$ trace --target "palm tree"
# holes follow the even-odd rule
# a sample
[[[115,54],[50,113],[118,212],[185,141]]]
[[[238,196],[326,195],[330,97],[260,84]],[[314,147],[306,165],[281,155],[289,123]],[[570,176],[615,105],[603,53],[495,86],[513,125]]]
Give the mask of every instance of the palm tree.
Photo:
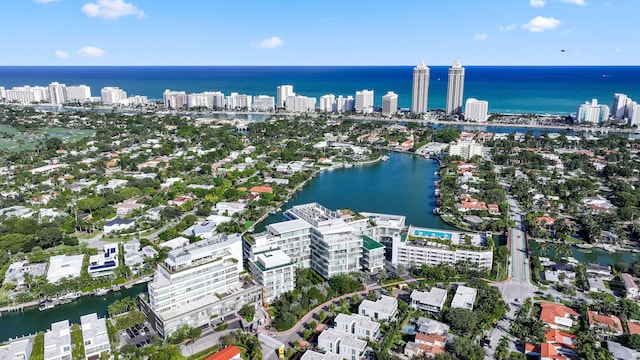
[[[556,243],[554,247],[555,252],[557,256],[570,256],[572,253],[572,249],[570,245],[565,243]]]
[[[548,241],[543,241],[538,243],[538,250],[541,255],[543,254],[547,254],[550,249],[550,244],[552,244]]]

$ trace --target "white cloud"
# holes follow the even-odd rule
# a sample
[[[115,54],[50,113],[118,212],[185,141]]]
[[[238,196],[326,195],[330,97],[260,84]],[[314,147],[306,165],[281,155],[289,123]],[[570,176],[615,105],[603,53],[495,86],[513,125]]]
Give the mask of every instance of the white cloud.
[[[475,34],[474,37],[475,39],[480,41],[484,41],[488,39],[488,34],[484,33],[478,33],[480,34]]]
[[[82,48],[77,51],[77,55],[83,57],[98,58],[106,54],[106,52],[102,49],[95,47],[91,46],[87,46]]]
[[[499,26],[499,30],[502,31],[511,31],[515,29],[516,28],[516,24],[512,24],[512,25],[503,26]]]
[[[54,2],[58,2],[60,0],[34,0],[35,3],[43,4],[47,5],[46,4]]]
[[[546,0],[530,0],[530,6],[535,7],[544,7],[546,3]]]
[[[128,3],[123,0],[97,0],[95,3],[91,2],[83,5],[81,9],[83,13],[90,17],[97,17],[109,20],[114,20],[121,17],[134,15],[141,19],[145,17],[145,13],[132,3]]]
[[[584,1],[586,0],[560,0],[564,3],[570,3],[572,4],[584,6],[588,4]]]
[[[66,52],[61,50],[56,50],[54,54],[54,57],[57,59],[67,59],[71,56]]]
[[[283,40],[280,37],[274,36],[273,37],[265,39],[256,45],[258,48],[265,49],[269,49],[279,47],[283,45],[284,44]]]
[[[554,18],[550,18],[538,16],[529,21],[527,24],[522,25],[523,28],[531,32],[544,32],[542,31],[553,29],[561,24],[560,20]]]

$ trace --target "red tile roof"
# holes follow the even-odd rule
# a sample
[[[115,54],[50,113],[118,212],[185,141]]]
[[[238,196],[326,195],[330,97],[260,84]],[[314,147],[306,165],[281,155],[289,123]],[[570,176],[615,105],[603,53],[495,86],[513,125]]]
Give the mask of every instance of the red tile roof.
[[[609,316],[599,314],[593,311],[588,311],[589,322],[590,326],[605,325],[615,332],[621,332],[623,331],[621,322],[619,318],[613,315],[607,315]]]
[[[565,318],[571,315],[575,316],[579,316],[579,313],[572,309],[566,306],[558,304],[546,302],[540,302],[541,308],[540,320],[548,324],[557,325],[555,321],[556,316]]]
[[[629,320],[627,323],[628,328],[631,335],[635,334],[640,335],[640,321],[634,320]]]
[[[230,360],[236,358],[240,359],[240,355],[241,353],[239,348],[235,346],[231,345],[207,357],[205,360]]]
[[[549,329],[544,335],[546,342],[553,343],[557,343],[562,344],[570,348],[574,348],[573,341],[577,336],[555,329]]]

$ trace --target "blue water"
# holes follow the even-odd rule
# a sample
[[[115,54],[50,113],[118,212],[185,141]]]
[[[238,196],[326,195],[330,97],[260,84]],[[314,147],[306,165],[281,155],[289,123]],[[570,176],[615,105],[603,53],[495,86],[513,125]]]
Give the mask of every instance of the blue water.
[[[445,233],[440,231],[436,231],[421,229],[415,229],[413,235],[416,236],[424,237],[429,238],[435,238],[446,239],[451,240],[453,234],[449,233]]]
[[[327,93],[354,95],[356,90],[371,89],[375,90],[375,105],[381,105],[381,97],[388,91],[395,91],[399,96],[399,107],[410,108],[412,73],[412,66],[369,67],[340,66],[336,67],[67,67],[0,67],[0,86],[9,87],[25,85],[47,85],[54,80],[68,85],[85,84],[91,87],[93,96],[98,96],[101,88],[105,86],[118,86],[130,94],[145,95],[152,99],[159,99],[166,88],[191,92],[198,92],[208,90],[221,91],[225,93],[236,92],[254,95],[261,94],[275,96],[277,86],[281,84],[293,84],[296,93],[318,97]],[[575,113],[577,106],[594,98],[605,104],[611,104],[615,92],[625,93],[636,100],[640,98],[640,67],[576,67],[466,66],[466,73],[464,99],[471,97],[489,101],[489,111],[505,113],[545,113],[564,114]],[[446,106],[447,66],[432,66],[429,94],[429,109],[442,109]]]

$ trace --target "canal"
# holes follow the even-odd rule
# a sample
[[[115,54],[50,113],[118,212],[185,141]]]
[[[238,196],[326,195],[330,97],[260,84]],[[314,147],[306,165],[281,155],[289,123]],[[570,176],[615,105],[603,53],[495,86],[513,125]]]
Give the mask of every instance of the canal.
[[[640,258],[640,254],[631,252],[609,252],[600,248],[584,249],[573,246],[571,248],[572,254],[570,255],[579,262],[584,264],[589,263],[594,263],[607,266],[611,266],[618,263],[622,263],[631,264],[631,262]],[[538,249],[538,242],[531,240],[529,242],[529,246],[532,251],[540,256],[553,258],[556,257],[555,253],[552,248],[542,254]]]
[[[126,297],[135,297],[139,294],[146,291],[147,286],[146,283],[132,286],[130,289],[123,289],[116,292],[110,292],[102,296],[84,296],[71,303],[59,305],[51,309],[41,311],[36,307],[25,309],[22,311],[4,312],[0,318],[0,341],[4,341],[11,338],[32,334],[49,329],[51,323],[67,319],[72,323],[80,323],[80,316],[91,313],[97,313],[99,317],[103,317],[107,315],[107,306],[116,300]]]
[[[372,164],[321,172],[300,191],[296,193],[288,203],[281,209],[285,211],[293,206],[312,202],[316,202],[332,210],[348,208],[355,211],[384,213],[406,216],[406,225],[439,228],[453,230],[454,228],[443,222],[439,216],[433,214],[436,202],[434,181],[437,177],[438,165],[436,161],[412,155],[396,153],[388,153],[389,160]],[[255,232],[262,232],[268,224],[283,221],[282,211],[270,216],[261,223],[255,226]]]

